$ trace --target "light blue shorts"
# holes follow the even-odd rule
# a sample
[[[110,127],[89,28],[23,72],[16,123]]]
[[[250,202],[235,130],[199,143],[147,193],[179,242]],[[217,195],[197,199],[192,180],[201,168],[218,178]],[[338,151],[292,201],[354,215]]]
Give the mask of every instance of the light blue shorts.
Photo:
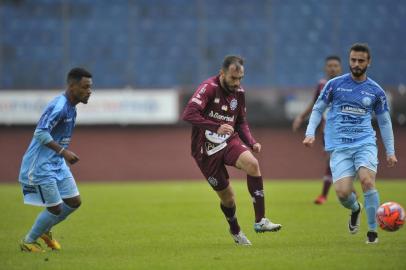
[[[357,147],[345,149],[341,149],[333,150],[330,155],[330,166],[332,173],[333,179],[333,183],[345,177],[354,177],[361,166],[370,169],[376,173],[378,164],[377,153],[377,149],[376,145],[368,144]]]
[[[23,193],[24,197],[24,203],[37,206],[41,206],[50,207],[61,204],[64,199],[75,197],[79,195],[79,192],[75,181],[73,177],[68,177],[61,180],[51,179],[48,182],[37,185],[32,185],[21,183]]]

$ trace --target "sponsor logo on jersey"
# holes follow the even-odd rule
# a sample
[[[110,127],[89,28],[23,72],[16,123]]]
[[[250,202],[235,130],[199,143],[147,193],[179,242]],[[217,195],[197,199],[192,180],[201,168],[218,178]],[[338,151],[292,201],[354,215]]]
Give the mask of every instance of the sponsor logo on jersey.
[[[363,105],[368,107],[369,106],[371,105],[372,101],[372,99],[368,96],[362,98],[362,103]]]
[[[224,121],[233,122],[234,120],[234,116],[226,116],[218,113],[218,112],[215,113],[212,111],[211,110],[208,116],[216,119]]]
[[[342,127],[344,128],[339,128],[340,132],[348,134],[361,133],[365,130],[363,128],[349,127]]]
[[[363,120],[363,119],[359,117],[355,117],[346,115],[342,115],[342,119],[341,123],[346,124],[361,124]]]
[[[366,95],[373,97],[375,97],[375,95],[365,91],[361,91],[361,94]]]
[[[228,110],[228,106],[226,105],[222,105],[221,109],[224,111],[227,111]]]
[[[235,110],[236,109],[238,104],[236,99],[234,98],[233,98],[230,103],[230,106],[231,110]]]
[[[353,107],[348,105],[344,105],[341,107],[341,111],[345,113],[348,113],[360,115],[364,115],[366,114],[366,110],[362,108]]]
[[[214,103],[218,104],[220,102],[220,98],[215,98],[214,101]]]
[[[337,87],[337,91],[348,92],[352,92],[353,90],[354,89],[343,88],[339,87],[338,89]]]
[[[211,176],[208,178],[208,180],[209,184],[214,187],[216,187],[218,184],[218,182],[216,178]]]

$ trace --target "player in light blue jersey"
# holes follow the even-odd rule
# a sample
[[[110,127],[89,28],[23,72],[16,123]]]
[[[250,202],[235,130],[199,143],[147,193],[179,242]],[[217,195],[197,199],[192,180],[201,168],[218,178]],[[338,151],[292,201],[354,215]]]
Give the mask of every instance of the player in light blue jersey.
[[[378,161],[377,154],[376,135],[371,123],[373,112],[376,116],[385,147],[388,167],[392,167],[398,162],[395,155],[394,142],[391,120],[384,90],[375,82],[366,76],[366,71],[371,62],[370,51],[366,44],[354,44],[350,50],[349,60],[351,73],[346,74],[328,81],[313,108],[303,145],[310,147],[314,145],[315,137],[315,130],[322,118],[323,113],[330,104],[331,107],[327,114],[325,133],[325,148],[330,154],[330,164],[336,193],[342,205],[352,211],[348,225],[349,232],[353,234],[357,233],[359,229],[362,206],[358,201],[353,191],[353,181],[357,175],[361,183],[368,223],[367,243],[378,243],[377,225],[375,216],[379,203],[379,195],[375,185]]]
[[[21,250],[31,252],[43,252],[44,250],[37,241],[40,237],[52,250],[60,250],[62,246],[52,237],[51,228],[63,220],[80,206],[81,200],[74,178],[66,162],[73,164],[79,161],[79,156],[67,149],[69,145],[76,118],[76,104],[81,103],[87,104],[91,94],[92,76],[89,72],[81,68],[74,68],[68,73],[67,80],[68,86],[66,92],[58,96],[47,105],[36,127],[33,138],[23,158],[19,176],[19,181],[22,187],[24,198],[24,203],[33,205],[47,207],[37,217],[31,229],[20,244]]]

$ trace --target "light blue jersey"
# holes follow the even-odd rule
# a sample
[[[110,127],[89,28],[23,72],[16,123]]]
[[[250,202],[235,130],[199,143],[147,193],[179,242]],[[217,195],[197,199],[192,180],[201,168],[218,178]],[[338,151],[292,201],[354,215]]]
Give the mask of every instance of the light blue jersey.
[[[51,180],[62,180],[69,177],[72,177],[69,169],[65,162],[64,158],[53,150],[44,145],[44,142],[34,135],[29,147],[23,157],[22,163],[19,176],[19,181],[24,184],[33,185],[38,185],[49,182]],[[66,149],[69,145],[76,118],[76,107],[72,105],[65,95],[66,94],[62,94],[50,102],[45,109],[37,125],[35,133],[45,132],[51,136],[47,142],[53,140]]]
[[[326,126],[324,130],[325,134],[325,147],[326,151],[331,151],[337,149],[353,148],[362,145],[371,144],[376,145],[376,134],[371,123],[372,113],[374,112],[380,121],[381,132],[386,132],[384,139],[385,146],[388,154],[394,154],[393,143],[393,136],[388,109],[387,101],[385,93],[381,87],[375,82],[369,78],[362,82],[357,82],[353,80],[351,74],[348,73],[328,81],[315,104],[309,125],[306,132],[306,136],[314,136],[316,126],[314,125],[319,123],[317,115],[326,109],[329,104],[330,106],[327,116]],[[389,116],[389,125],[381,125],[381,122],[386,121]],[[379,115],[386,115],[380,118]]]

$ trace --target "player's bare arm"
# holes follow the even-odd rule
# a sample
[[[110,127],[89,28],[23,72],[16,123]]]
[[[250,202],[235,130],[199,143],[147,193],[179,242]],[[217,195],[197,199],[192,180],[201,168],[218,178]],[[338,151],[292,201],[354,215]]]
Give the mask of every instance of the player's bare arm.
[[[79,161],[79,157],[74,153],[73,152],[68,150],[61,146],[56,142],[54,141],[52,141],[48,143],[47,142],[46,146],[61,155],[67,161],[71,164],[74,164]]]
[[[314,104],[314,102],[313,102],[309,104],[304,112],[303,112],[295,118],[292,124],[292,129],[295,133],[298,130],[303,123],[305,118],[309,116],[311,114]]]

